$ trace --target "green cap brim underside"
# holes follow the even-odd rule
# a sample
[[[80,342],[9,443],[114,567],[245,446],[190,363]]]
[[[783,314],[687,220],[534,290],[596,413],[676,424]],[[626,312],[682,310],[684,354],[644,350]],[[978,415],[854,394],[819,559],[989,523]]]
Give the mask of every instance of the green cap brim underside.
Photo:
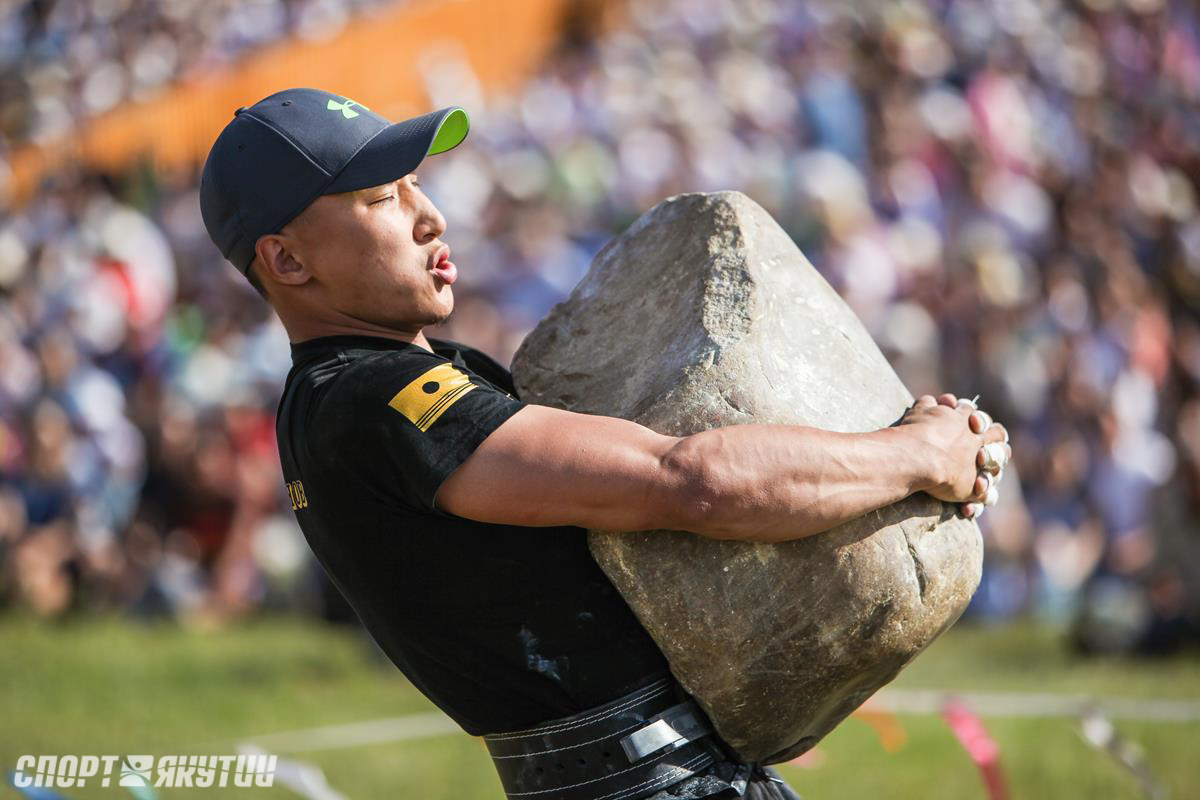
[[[432,155],[445,152],[454,148],[464,140],[469,130],[470,123],[469,118],[464,109],[455,107],[442,121],[426,155]]]

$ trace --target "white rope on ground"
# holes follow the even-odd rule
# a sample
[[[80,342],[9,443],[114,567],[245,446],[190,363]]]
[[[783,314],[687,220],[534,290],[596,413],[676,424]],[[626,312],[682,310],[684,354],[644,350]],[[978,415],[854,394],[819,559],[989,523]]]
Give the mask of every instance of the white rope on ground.
[[[1181,723],[1200,722],[1200,700],[1155,698],[1151,699],[1100,697],[1069,694],[988,692],[957,692],[945,690],[884,689],[868,700],[863,709],[916,715],[941,713],[949,697],[956,697],[983,717],[1066,718],[1077,719],[1088,710],[1096,708],[1112,719],[1161,723]],[[239,743],[256,746],[272,753],[295,753],[337,749],[458,734],[463,733],[457,724],[438,711],[268,734],[246,738]]]
[[[348,800],[348,798],[329,785],[323,771],[319,766],[303,761],[277,758],[274,778],[283,786],[309,800]],[[238,746],[239,754],[256,755],[267,755],[266,751],[251,744],[243,744]]]
[[[893,689],[881,691],[866,702],[865,707],[901,714],[939,714],[949,696],[957,697],[981,716],[993,717],[1077,718],[1090,709],[1100,710],[1109,718],[1145,722],[1184,723],[1200,721],[1200,700],[1153,698],[1122,698],[1067,694],[988,692],[957,692],[946,690]]]
[[[241,743],[256,746],[273,753],[294,753],[354,747],[373,744],[419,739],[463,733],[460,727],[448,717],[439,712],[429,712],[397,717],[387,718],[268,734],[245,738]]]

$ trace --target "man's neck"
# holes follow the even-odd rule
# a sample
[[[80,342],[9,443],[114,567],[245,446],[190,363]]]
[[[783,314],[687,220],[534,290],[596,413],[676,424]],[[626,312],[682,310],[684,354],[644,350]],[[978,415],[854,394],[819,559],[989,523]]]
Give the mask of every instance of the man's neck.
[[[433,352],[431,347],[424,334],[423,329],[419,329],[414,333],[410,331],[400,331],[379,326],[361,325],[343,325],[325,322],[319,325],[285,325],[291,343],[297,343],[325,336],[342,335],[352,335],[373,336],[398,340],[411,343]]]

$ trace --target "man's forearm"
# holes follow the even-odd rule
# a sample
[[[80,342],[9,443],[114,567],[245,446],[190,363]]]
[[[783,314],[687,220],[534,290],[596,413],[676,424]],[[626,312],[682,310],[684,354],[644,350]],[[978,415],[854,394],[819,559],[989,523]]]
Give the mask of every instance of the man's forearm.
[[[671,505],[679,515],[673,527],[711,537],[757,541],[779,541],[798,538],[826,530],[901,499],[932,484],[935,470],[931,453],[897,427],[866,433],[841,433],[804,426],[749,424],[711,429],[680,439],[662,459],[676,500]]]

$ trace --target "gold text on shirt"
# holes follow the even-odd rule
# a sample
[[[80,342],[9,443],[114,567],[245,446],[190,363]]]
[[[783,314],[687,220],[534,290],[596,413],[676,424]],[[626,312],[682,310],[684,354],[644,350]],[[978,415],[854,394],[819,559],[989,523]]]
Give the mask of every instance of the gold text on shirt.
[[[286,486],[291,502],[293,511],[308,507],[308,500],[302,482],[299,480],[286,482]]]

